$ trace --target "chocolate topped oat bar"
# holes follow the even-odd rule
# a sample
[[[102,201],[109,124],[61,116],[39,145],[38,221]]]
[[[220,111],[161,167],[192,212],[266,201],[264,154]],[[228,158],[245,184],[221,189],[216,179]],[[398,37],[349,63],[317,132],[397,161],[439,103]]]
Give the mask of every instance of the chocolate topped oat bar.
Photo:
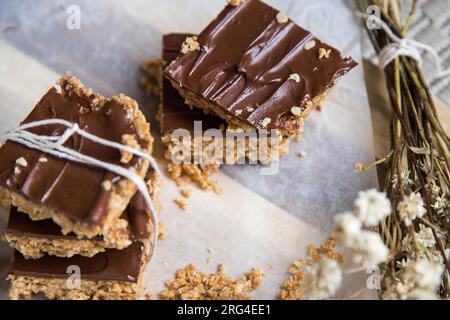
[[[190,106],[200,108],[207,112],[212,112],[223,118],[231,125],[238,128],[278,129],[284,137],[298,134],[301,129],[301,120],[321,101],[328,90],[332,88],[338,78],[344,75],[358,64],[351,58],[344,58],[338,50],[321,41],[311,33],[297,25],[284,14],[259,0],[247,0],[228,5],[197,37],[187,37],[181,47],[179,57],[165,68],[164,74],[180,92]]]
[[[62,257],[71,257],[75,255],[79,255],[91,257],[108,249],[124,249],[130,245],[135,241],[140,241],[148,248],[151,244],[151,237],[153,230],[153,225],[149,210],[141,193],[137,192],[133,197],[128,206],[116,223],[117,227],[109,233],[110,238],[106,238],[99,236],[89,239],[75,235],[74,233],[63,235],[61,231],[61,227],[56,224],[50,219],[37,221],[32,221],[27,214],[18,212],[17,208],[11,207],[8,223],[5,232],[5,237],[11,246],[22,254],[26,259],[36,259],[40,258],[46,254]],[[152,200],[157,204],[159,200],[159,180],[155,171],[150,170],[147,174],[147,182]]]
[[[91,299],[100,300],[123,300],[138,299],[141,288],[144,270],[149,258],[148,253],[144,250],[143,243],[136,242],[124,250],[110,249],[89,258],[78,255],[68,258],[61,258],[47,255],[37,260],[26,260],[19,252],[15,252],[12,270],[8,278],[11,282],[9,293],[10,299],[18,299],[22,297],[30,299],[35,294],[44,293],[47,298],[52,299],[86,300]],[[72,277],[77,271],[79,271],[79,278]]]
[[[53,219],[62,229],[65,234],[73,232],[78,236],[93,237],[99,235],[108,237],[115,228],[120,227],[116,224],[136,191],[136,186],[131,182],[106,170],[57,158],[14,142],[8,141],[0,148],[0,199],[3,205],[7,206],[11,204],[27,214],[34,220]],[[81,128],[96,136],[151,152],[153,142],[149,130],[149,126],[134,100],[122,95],[107,99],[84,88],[80,81],[73,77],[64,77],[60,80],[61,94],[55,87],[49,90],[24,121],[24,123],[47,119],[62,119],[78,124]],[[103,161],[134,170],[140,177],[144,178],[149,168],[148,161],[93,142],[75,134],[63,145],[81,153]],[[50,136],[60,136],[66,128],[59,125],[46,125],[29,130],[36,134]]]

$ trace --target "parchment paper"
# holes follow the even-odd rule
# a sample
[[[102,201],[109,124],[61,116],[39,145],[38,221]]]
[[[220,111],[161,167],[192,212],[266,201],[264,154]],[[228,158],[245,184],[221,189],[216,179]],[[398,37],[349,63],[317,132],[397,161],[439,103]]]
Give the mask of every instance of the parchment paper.
[[[164,287],[164,281],[173,277],[174,271],[191,262],[203,271],[215,271],[217,264],[223,263],[227,273],[236,279],[256,265],[267,273],[260,287],[252,294],[255,299],[276,299],[281,284],[287,277],[287,270],[292,262],[305,256],[305,247],[311,243],[318,244],[327,238],[335,214],[351,209],[357,191],[377,186],[374,173],[361,175],[353,173],[354,163],[373,161],[372,129],[362,68],[358,67],[339,83],[320,112],[314,112],[306,122],[304,142],[292,143],[290,155],[282,159],[279,175],[262,177],[258,166],[242,166],[226,167],[214,177],[225,192],[220,196],[194,188],[187,212],[183,212],[172,201],[181,196],[173,182],[164,177],[161,191],[163,207],[161,219],[168,227],[168,237],[160,245],[146,272],[145,286],[155,294]],[[144,0],[122,1],[117,0],[23,1],[3,0],[0,4],[0,131],[4,131],[18,123],[57,79],[59,74],[70,71],[95,90],[107,96],[122,92],[133,97],[138,101],[153,124],[153,133],[158,137],[158,127],[154,120],[157,100],[146,97],[138,85],[139,65],[144,59],[158,57],[161,50],[161,34],[171,32],[199,32],[224,6],[225,0]],[[311,0],[273,0],[268,2],[286,13],[297,22],[325,40],[361,62],[360,33],[359,25],[353,17],[353,10],[345,1]],[[366,273],[347,279],[339,297],[347,297],[365,287]],[[75,4],[81,9],[81,30],[69,30],[66,26],[66,7]],[[6,276],[11,254],[6,243],[2,243],[0,251],[0,275],[3,280]],[[0,298],[6,298],[7,281],[0,280]],[[359,298],[375,297],[373,292],[366,291]],[[295,155],[302,150],[307,153],[302,160]],[[157,157],[161,160],[161,146],[157,142]],[[208,264],[208,248],[215,252]],[[6,210],[2,210],[2,226],[5,224]]]

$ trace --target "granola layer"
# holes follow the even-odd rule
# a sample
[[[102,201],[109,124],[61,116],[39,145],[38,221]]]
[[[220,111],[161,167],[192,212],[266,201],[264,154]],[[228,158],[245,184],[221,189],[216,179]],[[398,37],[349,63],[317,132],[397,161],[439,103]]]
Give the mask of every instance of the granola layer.
[[[141,284],[113,281],[104,281],[82,280],[80,289],[68,289],[66,284],[67,280],[61,279],[51,279],[15,276],[9,276],[8,278],[11,282],[9,293],[9,299],[16,300],[23,298],[30,299],[36,294],[43,293],[48,299],[67,300],[138,300],[141,288]]]
[[[27,259],[38,259],[42,257],[46,254],[48,254],[60,257],[71,257],[78,254],[87,257],[91,257],[106,250],[106,242],[99,240],[76,240],[70,239],[66,240],[62,239],[48,239],[28,237],[21,237],[6,234],[5,237],[11,247],[18,251]]]

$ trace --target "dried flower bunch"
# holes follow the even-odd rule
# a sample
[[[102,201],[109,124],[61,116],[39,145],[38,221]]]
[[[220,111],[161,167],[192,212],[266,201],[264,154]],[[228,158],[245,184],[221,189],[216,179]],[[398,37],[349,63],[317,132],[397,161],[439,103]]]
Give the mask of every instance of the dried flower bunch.
[[[397,58],[384,69],[392,111],[391,134],[391,150],[386,156],[373,164],[363,167],[361,171],[369,170],[377,165],[386,169],[386,176],[383,187],[391,203],[392,212],[388,215],[380,210],[377,211],[380,216],[386,216],[379,225],[380,235],[392,254],[390,258],[382,264],[382,286],[380,296],[385,299],[411,299],[448,298],[450,294],[449,279],[449,245],[448,236],[450,224],[450,140],[439,120],[431,94],[418,63],[409,57],[402,56]],[[398,37],[405,38],[414,17],[418,0],[413,1],[411,8],[402,8],[403,1],[368,0],[358,0],[359,9],[365,13],[369,6],[378,6],[381,14],[381,18]],[[393,42],[382,28],[366,28],[375,50],[379,53],[383,47]],[[357,229],[357,223],[348,217],[340,217],[348,232]],[[361,220],[369,222],[364,216]]]

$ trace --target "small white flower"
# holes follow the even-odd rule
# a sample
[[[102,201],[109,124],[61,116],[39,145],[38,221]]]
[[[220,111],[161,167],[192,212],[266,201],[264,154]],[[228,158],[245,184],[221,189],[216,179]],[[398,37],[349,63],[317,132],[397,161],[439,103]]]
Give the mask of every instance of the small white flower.
[[[413,193],[406,197],[398,204],[397,209],[400,215],[400,219],[404,222],[406,226],[411,226],[413,221],[417,218],[423,217],[426,212],[424,205],[423,200],[420,194],[416,193]]]
[[[342,272],[337,262],[328,258],[322,258],[319,262],[307,268],[302,285],[302,290],[307,299],[315,300],[328,298],[334,295],[340,288],[342,281]]]
[[[431,291],[436,292],[440,285],[442,280],[442,275],[444,268],[442,264],[431,262],[425,259],[421,259],[409,265],[405,272],[403,278],[404,282],[410,282],[414,284],[416,289],[417,288],[427,289]]]
[[[410,172],[409,170],[407,171],[402,171],[400,174],[400,180],[401,180],[403,185],[406,186],[412,185],[415,182],[411,179],[410,178]],[[396,188],[398,185],[398,180],[399,180],[397,175],[394,175],[392,182],[393,188]]]
[[[416,242],[423,246],[427,248],[432,248],[436,245],[436,241],[433,234],[432,229],[421,224],[420,226],[420,230],[419,232],[415,234]]]
[[[415,237],[416,243],[424,248],[433,248],[436,244],[435,238],[434,238],[433,234],[432,229],[426,226],[421,224],[419,232],[415,232]],[[414,257],[415,251],[413,247],[413,243],[411,238],[409,234],[402,240],[402,245],[405,251],[410,252]]]
[[[356,237],[361,233],[362,226],[360,221],[356,218],[354,214],[350,212],[338,215],[335,219],[336,223],[335,225],[334,232],[336,236],[336,240],[338,244],[345,246],[349,246],[354,242]]]
[[[374,226],[378,225],[379,222],[386,217],[391,214],[391,206],[390,202],[385,193],[381,193],[374,189],[366,191],[360,191],[357,198],[355,202],[356,209],[355,214],[362,223],[367,227]]]
[[[353,245],[348,247],[354,250],[353,255],[353,261],[356,263],[366,267],[377,265],[387,260],[389,254],[389,250],[383,242],[379,234],[374,232],[368,231],[363,231],[356,237]]]
[[[322,258],[320,261],[307,268],[302,283],[302,291],[306,298],[312,300],[319,300],[326,299],[336,294],[340,287],[342,282],[342,271],[337,262],[328,258]]]
[[[439,298],[436,292],[430,291],[431,290],[422,289],[418,288],[420,289],[415,289],[408,293],[407,295],[407,299],[410,300],[438,300]]]

